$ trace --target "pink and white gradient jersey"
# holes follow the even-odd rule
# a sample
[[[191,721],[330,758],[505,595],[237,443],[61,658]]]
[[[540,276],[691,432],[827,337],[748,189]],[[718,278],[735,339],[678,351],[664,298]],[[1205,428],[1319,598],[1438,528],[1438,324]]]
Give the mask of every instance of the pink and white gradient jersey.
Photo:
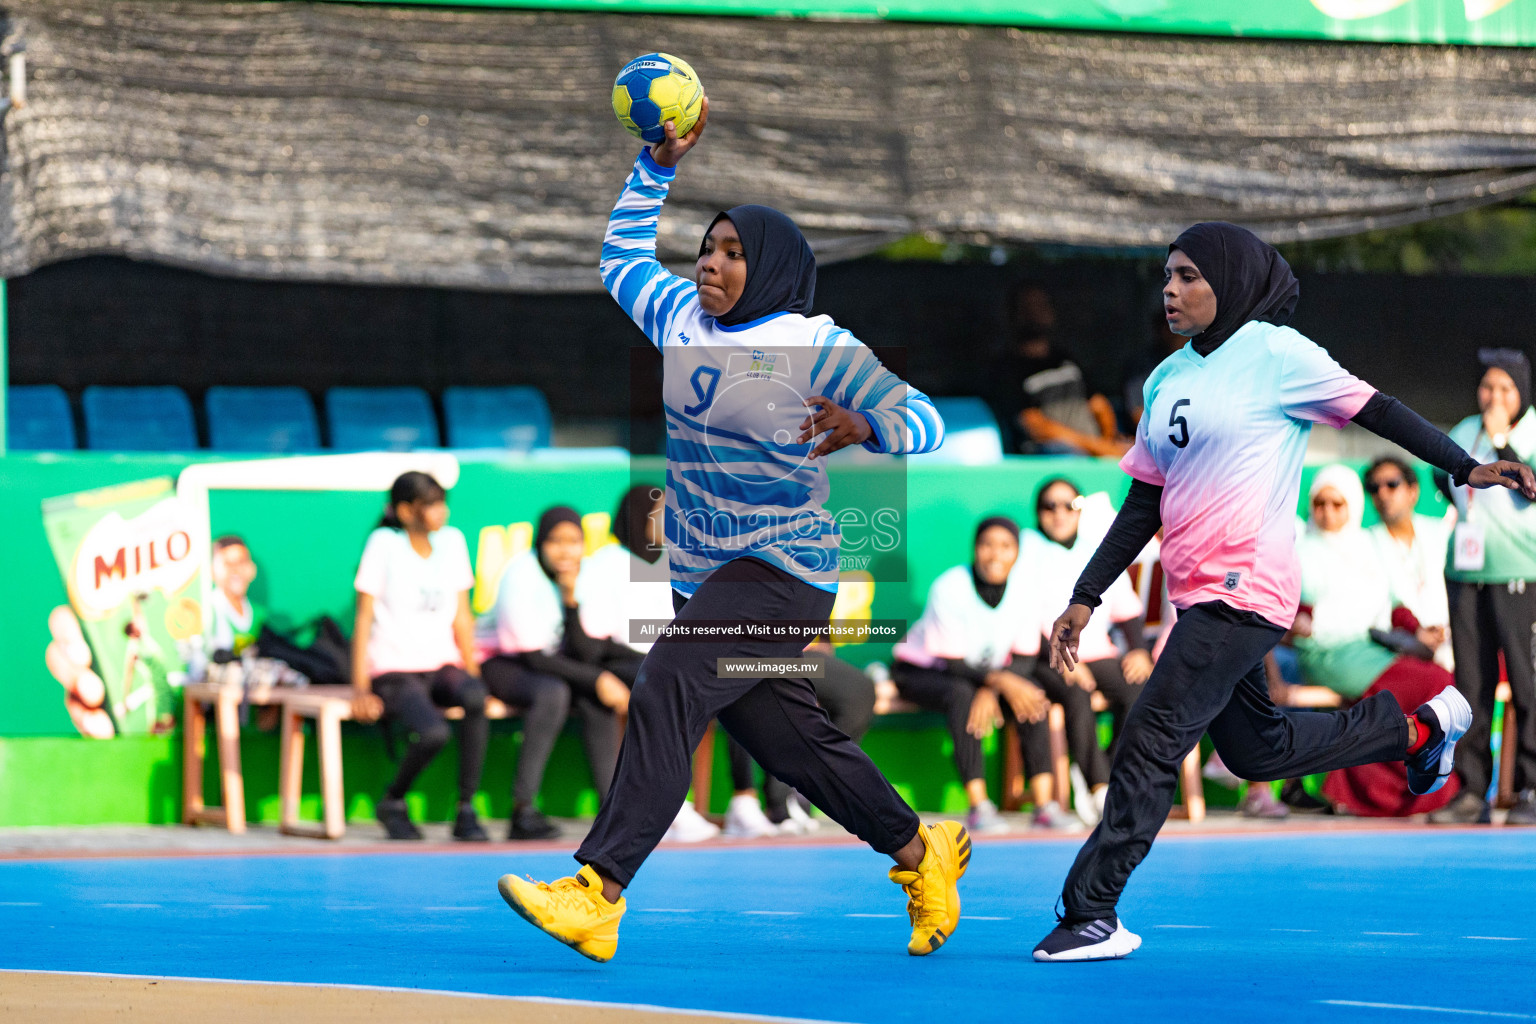
[[[1294,524],[1302,464],[1312,423],[1343,427],[1364,405],[1376,390],[1343,369],[1324,349],[1292,329],[1255,321],[1245,324],[1207,358],[1187,344],[1159,365],[1146,382],[1144,411],[1133,446],[1120,464],[1135,479],[1163,487],[1161,513],[1164,530],[1161,553],[1171,603],[1182,610],[1215,599],[1288,629],[1295,618],[1300,586]]]

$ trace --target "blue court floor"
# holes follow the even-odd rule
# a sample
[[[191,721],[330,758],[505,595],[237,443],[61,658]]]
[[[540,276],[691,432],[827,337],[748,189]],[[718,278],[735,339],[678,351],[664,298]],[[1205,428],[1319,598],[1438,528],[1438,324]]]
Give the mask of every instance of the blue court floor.
[[[569,856],[499,847],[488,852],[27,861],[0,863],[0,968],[386,986],[559,998],[873,1024],[903,1021],[1271,1021],[1536,1020],[1536,829],[1165,837],[1134,877],[1120,909],[1146,944],[1128,961],[1081,965],[1035,965],[1029,951],[1053,922],[1052,903],[1079,841],[979,841],[962,890],[965,919],[949,945],[925,959],[907,957],[903,894],[885,878],[886,861],[863,848],[850,845],[664,849],[654,855],[631,890],[617,958],[605,966],[589,962],[525,924],[500,902],[495,879],[510,869],[545,879],[571,872]]]

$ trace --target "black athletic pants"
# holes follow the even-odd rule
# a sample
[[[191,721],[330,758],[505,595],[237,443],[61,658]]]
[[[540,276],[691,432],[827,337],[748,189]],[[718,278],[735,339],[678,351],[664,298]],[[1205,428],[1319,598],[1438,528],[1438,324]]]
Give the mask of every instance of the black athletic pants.
[[[1262,660],[1284,631],[1250,612],[1238,611],[1220,602],[1207,602],[1181,612],[1162,655],[1128,716],[1113,759],[1103,818],[1077,855],[1063,890],[1066,923],[1114,917],[1116,905],[1131,872],[1144,857],[1172,807],[1179,764],[1206,732],[1231,771],[1248,780],[1271,781],[1404,757],[1408,735],[1403,711],[1390,693],[1380,693],[1344,710],[1324,712],[1278,709],[1270,699]]]
[[[1457,751],[1457,771],[1467,791],[1485,798],[1492,777],[1491,728],[1498,679],[1498,654],[1503,652],[1518,729],[1518,737],[1504,736],[1503,744],[1517,743],[1513,783],[1516,793],[1536,785],[1536,581],[1480,584],[1448,582],[1451,639],[1454,648],[1456,685],[1472,705],[1474,721]]]
[[[1107,783],[1109,778],[1109,759],[1098,743],[1097,716],[1091,705],[1091,692],[1067,681],[1046,664],[1039,664],[1031,677],[1041,688],[1052,702],[1062,706],[1065,720],[1064,725],[1068,749],[1071,759],[1078,764],[1089,787],[1096,787]],[[1065,804],[1065,794],[1055,794],[1057,800]]]
[[[963,783],[985,778],[981,740],[967,731],[971,705],[980,684],[968,674],[941,669],[921,667],[898,661],[893,667],[893,678],[902,697],[926,709],[944,712],[951,737],[957,771]],[[1048,720],[1044,719],[1035,723],[1017,722],[1007,701],[998,698],[1004,719],[1016,723],[1026,779],[1052,771]],[[1015,658],[1009,669],[1034,681],[1038,679],[1031,659]]]
[[[600,799],[604,799],[611,785],[621,739],[617,719],[612,710],[553,674],[533,670],[517,655],[499,655],[485,661],[481,672],[491,696],[522,710],[523,738],[512,789],[514,806],[531,806],[540,788],[552,750],[569,714],[574,711],[580,723],[582,737],[593,782]]]
[[[826,710],[834,725],[857,744],[873,721],[876,695],[873,681],[860,669],[832,655],[809,653],[809,657],[821,657],[824,662],[823,678],[810,680],[819,705]],[[754,761],[741,744],[731,738],[728,748],[733,788],[738,791],[755,788]],[[786,815],[791,788],[770,773],[764,773],[763,798],[771,819],[782,820]]]
[[[399,725],[408,736],[407,746],[395,778],[385,792],[390,799],[402,799],[422,770],[448,742],[451,732],[440,708],[458,706],[465,710],[460,726],[459,769],[459,802],[469,802],[478,788],[488,740],[488,723],[485,717],[486,685],[457,666],[444,666],[431,673],[386,673],[372,680],[372,689],[384,703],[384,713],[391,725]]]
[[[690,785],[692,756],[711,718],[717,720],[764,768],[804,794],[823,812],[883,854],[899,850],[914,838],[921,822],[862,750],[832,724],[807,679],[720,677],[716,661],[721,657],[794,658],[801,656],[805,640],[752,637],[713,642],[681,637],[662,637],[646,656],[630,698],[628,725],[611,793],[575,856],[626,886],[672,823]],[[716,569],[688,601],[675,597],[678,622],[828,622],[835,597],[757,559],[742,556]]]

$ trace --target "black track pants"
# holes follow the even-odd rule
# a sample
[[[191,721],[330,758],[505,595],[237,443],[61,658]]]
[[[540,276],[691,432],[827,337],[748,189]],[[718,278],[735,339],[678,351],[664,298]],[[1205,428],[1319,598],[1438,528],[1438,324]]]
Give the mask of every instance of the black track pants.
[[[716,642],[665,636],[647,654],[630,698],[628,725],[610,794],[576,856],[626,886],[673,821],[690,785],[692,754],[714,717],[768,771],[805,795],[827,815],[881,853],[892,853],[915,837],[920,820],[860,748],[832,724],[807,679],[720,677],[716,662],[721,657],[792,658],[801,656],[804,640],[755,637]],[[675,622],[828,622],[835,597],[757,559],[744,556],[719,567],[678,610]]]
[[[1207,602],[1180,613],[1163,654],[1128,715],[1114,755],[1103,818],[1082,847],[1065,881],[1063,901],[1067,923],[1112,917],[1128,877],[1147,852],[1172,807],[1180,762],[1207,731],[1226,765],[1240,777],[1257,781],[1290,778],[1363,764],[1403,759],[1408,737],[1403,711],[1390,693],[1380,693],[1347,709],[1329,712],[1293,711],[1276,707],[1269,698],[1262,660],[1284,632],[1252,613],[1235,610],[1220,602]]]
[[[459,801],[469,802],[478,788],[488,741],[488,725],[484,711],[487,692],[483,682],[455,666],[446,665],[434,672],[408,673],[387,673],[373,679],[372,688],[384,704],[384,714],[392,724],[398,724],[407,735],[407,746],[396,775],[385,794],[392,799],[403,798],[418,775],[450,739],[451,731],[440,708],[459,706],[465,710],[460,726],[459,769]]]
[[[1499,673],[1498,656],[1503,653],[1515,710],[1518,736],[1504,736],[1503,744],[1517,744],[1513,784],[1517,792],[1536,785],[1536,580],[1507,583],[1448,583],[1456,684],[1473,708],[1473,722],[1457,751],[1457,770],[1465,789],[1482,798],[1487,793],[1492,776],[1491,729]]]

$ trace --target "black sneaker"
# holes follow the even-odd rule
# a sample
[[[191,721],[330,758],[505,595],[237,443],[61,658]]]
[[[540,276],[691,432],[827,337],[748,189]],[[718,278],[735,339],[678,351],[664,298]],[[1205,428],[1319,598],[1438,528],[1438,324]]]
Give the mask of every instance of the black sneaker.
[[[1280,799],[1283,804],[1301,813],[1322,813],[1330,810],[1330,804],[1306,791],[1302,779],[1290,779],[1281,786]]]
[[[532,840],[543,840],[557,838],[562,834],[561,829],[534,807],[514,808],[509,825],[508,839],[513,841]]]
[[[381,799],[376,806],[376,817],[385,830],[387,837],[392,840],[421,840],[424,836],[410,820],[404,800]]]
[[[1141,946],[1141,938],[1127,930],[1116,916],[1068,925],[1064,920],[1034,948],[1033,959],[1038,962],[1090,961],[1123,958]]]
[[[1447,805],[1429,814],[1428,821],[1433,824],[1489,824],[1491,820],[1490,808],[1488,804],[1474,793],[1463,791]]]
[[[1426,795],[1440,790],[1453,771],[1455,745],[1470,726],[1473,717],[1470,705],[1454,686],[1447,686],[1440,693],[1417,709],[1414,714],[1421,726],[1430,729],[1430,736],[1417,751],[1405,757],[1409,791],[1416,795]]]
[[[453,840],[468,842],[488,842],[490,837],[480,823],[473,807],[462,807],[458,812],[451,832]]]
[[[1536,825],[1536,791],[1527,788],[1520,795],[1517,803],[1508,813],[1504,824],[1520,826]]]

